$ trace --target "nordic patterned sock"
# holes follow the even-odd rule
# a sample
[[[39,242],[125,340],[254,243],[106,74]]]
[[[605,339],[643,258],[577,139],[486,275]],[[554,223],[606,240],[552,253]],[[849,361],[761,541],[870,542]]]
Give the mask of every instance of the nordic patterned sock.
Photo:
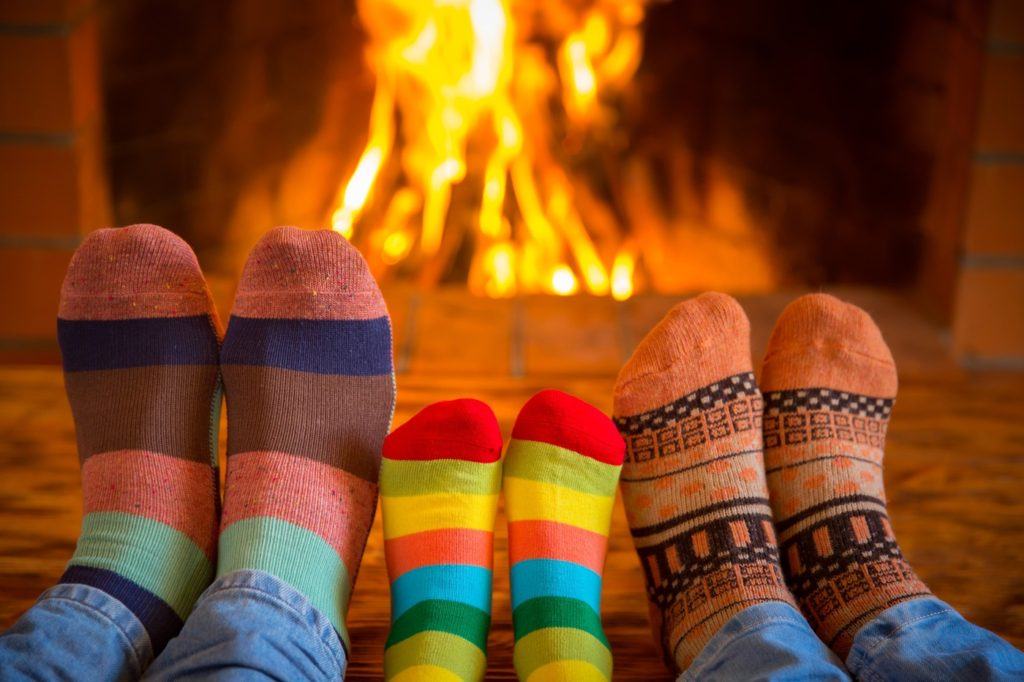
[[[62,288],[58,324],[67,392],[75,422],[82,477],[84,508],[83,528],[75,552],[60,582],[90,585],[109,594],[133,612],[146,628],[155,655],[181,628],[199,595],[211,582],[216,541],[217,491],[215,424],[220,402],[217,365],[219,323],[197,261],[188,245],[172,233],[150,224],[103,230],[91,233],[73,256]]]
[[[348,602],[375,511],[382,442],[389,427],[395,399],[390,321],[380,292],[360,254],[335,231],[302,231],[291,227],[271,230],[253,249],[243,271],[221,355],[228,414],[228,462],[217,576],[244,569],[269,573],[301,592],[334,625],[348,653],[349,643],[345,623]]]
[[[392,623],[385,650],[384,669],[387,680],[483,680],[486,667],[486,652],[491,613],[494,523],[501,480],[501,433],[492,409],[479,401],[465,399],[431,404],[385,439],[381,479],[382,508],[386,560],[391,587]]]
[[[505,462],[504,487],[508,524],[511,594],[515,640],[514,663],[519,680],[538,682],[549,680],[610,680],[612,676],[612,653],[602,627],[600,609],[603,570],[613,503],[623,456],[623,443],[610,419],[588,403],[558,391],[548,390],[537,394],[526,403],[517,417]]]
[[[826,644],[845,658],[860,627],[890,605],[931,594],[904,559],[894,537],[887,512],[881,469],[887,424],[897,388],[895,364],[877,326],[866,312],[827,295],[814,293],[796,300],[781,314],[769,342],[761,375],[765,390],[764,442],[768,481],[787,579],[811,625]]]
[[[795,604],[784,583],[772,521],[761,449],[761,397],[751,370],[749,323],[737,301],[723,294],[710,293],[678,304],[643,340],[619,375],[615,389],[614,410],[616,424],[628,444],[621,485],[632,536],[645,575],[652,625],[668,665],[679,671],[687,669],[711,637],[735,614],[756,603],[777,601]]]

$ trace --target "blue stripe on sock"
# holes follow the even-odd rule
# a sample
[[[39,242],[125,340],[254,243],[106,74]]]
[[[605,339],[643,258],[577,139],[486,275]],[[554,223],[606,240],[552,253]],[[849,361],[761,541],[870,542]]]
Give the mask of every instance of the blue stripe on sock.
[[[391,333],[388,317],[365,320],[324,320],[249,318],[232,315],[221,353],[221,364],[266,366],[312,373],[355,376],[389,375],[392,371]]]
[[[183,626],[183,621],[168,604],[152,593],[117,573],[109,570],[79,565],[68,566],[59,582],[66,584],[83,584],[101,590],[120,602],[136,616],[145,628],[149,635],[155,656],[159,654],[170,640],[178,634]]]
[[[491,610],[492,578],[491,570],[477,566],[465,565],[436,565],[417,568],[402,575],[391,584],[392,621],[396,620],[403,614],[418,603],[430,600],[443,600],[465,604],[489,614]]]
[[[113,320],[70,320],[58,319],[57,329],[65,371],[103,370],[158,365],[216,365],[218,353],[217,340],[207,315],[186,317]]]
[[[510,572],[512,607],[514,609],[524,602],[537,597],[565,597],[579,600],[588,604],[596,613],[600,613],[602,582],[601,576],[589,569],[576,563],[550,559],[531,559],[518,562],[511,567]]]

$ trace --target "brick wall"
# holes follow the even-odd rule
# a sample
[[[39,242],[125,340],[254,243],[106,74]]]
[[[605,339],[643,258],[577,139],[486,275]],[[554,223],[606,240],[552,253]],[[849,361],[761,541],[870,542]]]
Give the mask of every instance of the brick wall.
[[[103,157],[98,28],[94,3],[87,0],[6,0],[0,4],[0,140],[0,361],[55,358],[54,324],[60,284],[71,253],[86,232],[110,223]]]
[[[1024,3],[1019,0],[993,0],[985,49],[979,117],[971,166],[971,175],[964,220],[960,266],[953,315],[953,337],[955,351],[968,365],[1024,367]]]

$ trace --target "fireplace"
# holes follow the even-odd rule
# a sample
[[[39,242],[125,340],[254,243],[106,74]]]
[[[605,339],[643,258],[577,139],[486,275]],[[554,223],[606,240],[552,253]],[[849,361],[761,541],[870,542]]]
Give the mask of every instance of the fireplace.
[[[414,3],[403,0],[202,3],[55,3],[51,12],[12,2],[1,41],[12,57],[47,48],[52,71],[19,72],[19,60],[2,60],[29,96],[2,106],[5,165],[25,169],[5,188],[1,249],[12,284],[31,263],[41,282],[32,302],[5,302],[3,349],[17,357],[51,357],[55,280],[79,237],[97,226],[147,221],[171,227],[194,245],[226,309],[247,248],[277,223],[338,229],[360,248],[384,287],[468,292],[473,297],[578,296],[622,300],[645,295],[681,295],[710,288],[751,295],[835,285],[865,285],[899,292],[954,332],[956,349],[964,359],[1014,364],[1024,341],[1024,310],[1014,309],[1009,340],[999,331],[1007,320],[985,312],[991,292],[1024,290],[1019,219],[1011,216],[1021,186],[1021,101],[1020,15],[1014,4],[937,0],[902,3],[726,2],[471,0]],[[57,215],[44,197],[47,178],[64,177],[78,212]],[[69,115],[52,120],[35,115],[60,94]]]

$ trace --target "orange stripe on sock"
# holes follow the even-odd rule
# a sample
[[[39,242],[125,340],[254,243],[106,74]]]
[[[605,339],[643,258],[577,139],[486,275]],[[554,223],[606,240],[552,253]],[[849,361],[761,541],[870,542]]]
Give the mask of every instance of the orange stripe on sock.
[[[605,555],[607,547],[607,537],[603,535],[574,526],[553,521],[525,520],[509,522],[509,556],[510,564],[529,559],[554,559],[574,562],[584,566],[600,574],[603,570]]]
[[[695,554],[702,558],[707,557],[710,553],[710,549],[709,540],[706,531],[703,530],[693,534],[691,540]]]
[[[870,537],[870,532],[865,516],[857,516],[851,517],[851,523],[856,541],[861,544],[868,541]]]
[[[830,556],[833,552],[833,548],[828,528],[826,527],[821,527],[814,530],[812,535],[816,550],[819,557],[825,557]]]
[[[393,581],[408,571],[424,566],[445,564],[450,565],[470,565],[493,569],[493,533],[480,530],[451,528],[426,531],[391,539],[385,541],[385,552],[389,579]]]
[[[255,451],[232,455],[228,463],[225,502],[221,526],[222,530],[237,521],[257,516],[270,516],[295,524],[320,536],[336,550],[351,573],[355,573],[365,544],[365,530],[370,527],[376,508],[377,486],[344,470],[307,458],[280,452]]]
[[[82,483],[85,514],[96,512],[123,512],[147,518],[169,525],[187,536],[212,560],[216,543],[215,505],[212,468],[207,464],[142,450],[121,450],[95,454],[82,464]]]
[[[736,547],[743,547],[749,545],[751,540],[748,528],[745,521],[741,520],[738,520],[730,522],[730,527],[733,543]]]

